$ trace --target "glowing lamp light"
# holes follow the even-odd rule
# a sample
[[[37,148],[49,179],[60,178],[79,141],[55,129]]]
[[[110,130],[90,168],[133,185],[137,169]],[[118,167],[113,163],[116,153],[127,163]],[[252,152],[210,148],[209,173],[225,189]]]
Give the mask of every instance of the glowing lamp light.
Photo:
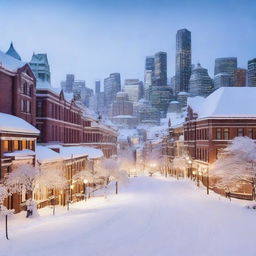
[[[70,185],[70,188],[73,189],[74,187],[74,185]]]
[[[87,184],[88,182],[87,178],[86,180],[85,178],[83,181],[84,184]]]
[[[191,172],[193,173],[194,176],[196,172],[195,171]]]
[[[190,160],[187,162],[190,164],[193,162]]]

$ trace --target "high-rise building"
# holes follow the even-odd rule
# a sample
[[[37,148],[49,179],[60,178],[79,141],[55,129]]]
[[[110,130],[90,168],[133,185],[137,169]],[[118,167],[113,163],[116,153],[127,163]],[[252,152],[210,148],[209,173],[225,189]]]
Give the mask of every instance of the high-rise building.
[[[67,74],[66,76],[66,80],[61,82],[61,88],[62,88],[64,92],[71,93],[72,93],[73,89],[73,85],[75,80],[75,78],[74,74]]]
[[[168,109],[169,103],[173,98],[173,92],[170,86],[152,86],[150,92],[150,99],[151,105],[159,110],[161,114],[161,117],[165,117],[166,114]]]
[[[191,96],[201,96],[205,97],[209,95],[213,90],[213,82],[209,75],[208,76],[208,71],[206,68],[200,67],[202,66],[198,63],[196,67],[194,68],[193,68],[189,83],[189,92]]]
[[[153,77],[153,71],[151,70],[145,70],[144,77],[144,95],[145,99],[149,100],[149,95],[150,89],[152,85]]]
[[[256,87],[256,58],[253,59],[248,61],[248,86],[255,87]]]
[[[113,102],[112,107],[112,116],[125,115],[133,115],[133,103],[129,100],[128,95],[126,92],[118,92],[116,96],[116,100]]]
[[[133,102],[137,102],[139,100],[143,97],[143,83],[138,79],[125,79],[124,84],[123,90],[127,93],[129,100]]]
[[[160,110],[154,107],[150,104],[150,101],[143,99],[140,100],[140,101],[134,104],[134,115],[136,115],[140,123],[149,124],[159,124],[160,122]]]
[[[214,89],[217,89],[221,87],[228,87],[232,86],[231,79],[231,78],[230,74],[226,73],[218,73],[218,74],[214,76]]]
[[[182,29],[177,31],[176,38],[176,59],[175,86],[175,90],[176,94],[180,92],[188,92],[189,86],[189,81],[191,74],[191,32],[186,29]]]
[[[95,94],[98,95],[100,93],[101,89],[101,85],[100,80],[96,80],[95,83]]]
[[[145,70],[148,71],[154,71],[155,65],[155,60],[154,56],[148,56],[146,57],[145,66]]]
[[[154,56],[147,56],[145,62],[144,80],[144,95],[145,99],[149,100],[149,95],[150,87],[151,87],[153,82],[153,78],[155,66],[155,60]]]
[[[86,88],[86,84],[85,80],[74,80],[72,87],[73,88],[72,91],[74,95],[74,98],[81,101],[85,106],[89,107],[89,99],[93,94],[93,90],[87,87]]]
[[[247,84],[247,70],[242,68],[237,68],[235,71],[235,81],[234,86],[239,87],[245,87]]]
[[[235,80],[235,71],[237,68],[237,58],[235,57],[225,57],[223,58],[219,58],[215,59],[215,62],[214,75],[216,75],[220,73],[226,73],[230,75],[231,79],[231,86],[234,86]]]
[[[155,54],[154,63],[154,70],[153,85],[156,86],[166,86],[167,84],[167,53],[165,52],[159,52]]]
[[[111,73],[109,77],[104,79],[104,92],[105,104],[107,108],[106,110],[108,110],[109,107],[116,97],[117,92],[121,91],[121,82],[120,73]]]

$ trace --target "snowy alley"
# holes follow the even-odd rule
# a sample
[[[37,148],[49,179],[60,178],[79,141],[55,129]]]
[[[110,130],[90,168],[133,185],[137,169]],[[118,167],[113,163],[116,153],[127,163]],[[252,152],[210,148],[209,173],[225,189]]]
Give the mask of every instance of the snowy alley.
[[[9,229],[10,241],[5,240],[4,233],[4,222],[1,218],[0,227],[0,256],[51,256],[70,255],[103,256],[188,256],[214,256],[241,255],[252,256],[256,255],[255,239],[256,221],[256,211],[245,208],[247,202],[235,200],[231,201],[212,193],[208,197],[204,188],[198,188],[189,180],[166,179],[161,177],[143,177],[131,178],[129,184],[120,188],[120,194],[116,196],[112,191],[108,191],[108,197],[100,196],[71,205],[69,213],[63,206],[56,209],[56,215],[52,217],[50,208],[39,210],[40,217],[30,219],[26,219],[24,212],[13,216],[9,222]]]

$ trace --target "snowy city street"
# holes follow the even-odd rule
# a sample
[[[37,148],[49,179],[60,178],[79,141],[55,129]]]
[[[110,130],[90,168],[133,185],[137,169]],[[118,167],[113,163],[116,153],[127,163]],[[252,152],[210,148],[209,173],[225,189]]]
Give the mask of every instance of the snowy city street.
[[[129,179],[129,184],[120,187],[120,194],[116,195],[109,188],[107,199],[100,193],[86,202],[82,201],[71,205],[69,213],[64,207],[57,207],[55,217],[49,207],[39,210],[40,217],[29,219],[25,219],[25,212],[12,216],[9,222],[9,228],[10,242],[4,239],[4,222],[1,218],[0,255],[5,256],[23,255],[30,256],[52,255],[56,256],[60,255],[115,256],[121,255],[125,256],[138,255],[155,256],[159,255],[196,256],[205,255],[212,256],[243,255],[252,256],[256,254],[254,242],[254,235],[256,226],[255,217],[256,212],[245,207],[247,201],[229,200],[211,192],[207,197],[205,187],[198,188],[191,180],[177,180],[170,178],[141,176]]]

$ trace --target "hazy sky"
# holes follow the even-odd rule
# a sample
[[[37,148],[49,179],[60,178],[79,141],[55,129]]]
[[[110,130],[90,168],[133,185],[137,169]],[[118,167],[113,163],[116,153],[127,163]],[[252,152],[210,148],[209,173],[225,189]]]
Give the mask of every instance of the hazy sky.
[[[192,57],[193,63],[200,62],[202,66],[208,68],[211,76],[213,72],[215,57],[238,56],[238,66],[247,67],[247,60],[256,57],[256,0],[250,0],[127,0],[91,0],[87,1],[29,0],[0,0],[0,50],[4,51],[8,49],[10,41],[14,41],[14,45],[24,61],[29,61],[33,53],[47,53],[51,68],[52,82],[54,87],[59,86],[60,81],[65,79],[65,73],[74,73],[77,79],[86,80],[88,87],[94,87],[94,80],[100,79],[103,83],[103,79],[113,72],[120,72],[122,80],[126,78],[138,78],[143,79],[145,57],[159,51],[166,51],[168,55],[168,76],[172,76],[175,71],[175,38],[177,29],[186,28],[192,32]]]

